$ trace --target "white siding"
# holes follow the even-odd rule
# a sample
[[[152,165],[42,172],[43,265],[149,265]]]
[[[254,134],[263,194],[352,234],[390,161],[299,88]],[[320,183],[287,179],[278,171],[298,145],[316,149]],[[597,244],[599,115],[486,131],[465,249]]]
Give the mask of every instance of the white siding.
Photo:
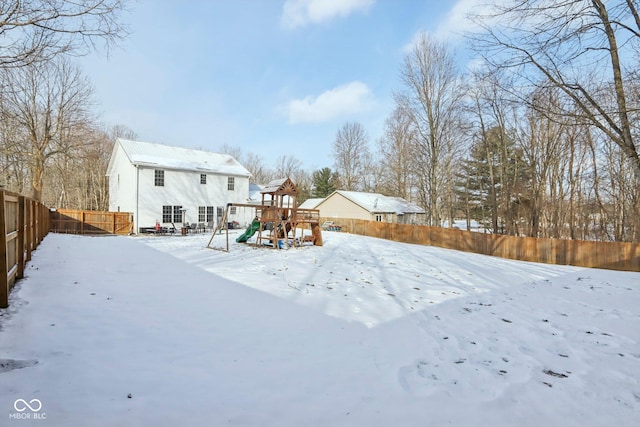
[[[132,212],[134,217],[134,230],[144,227],[153,227],[157,221],[168,227],[171,222],[163,223],[163,206],[181,206],[186,210],[184,220],[190,223],[207,222],[198,220],[199,206],[213,207],[214,222],[217,220],[218,208],[224,211],[228,203],[247,203],[249,195],[249,173],[237,161],[229,156],[212,153],[200,152],[203,159],[202,165],[216,170],[196,170],[201,166],[192,159],[198,158],[198,151],[188,150],[159,145],[126,141],[128,147],[134,146],[138,151],[145,147],[154,149],[155,152],[169,151],[173,157],[169,158],[166,165],[133,164],[122,146],[122,140],[117,140],[114,149],[107,173],[109,177],[109,207],[110,211]],[[240,222],[240,226],[246,226],[256,213],[253,209],[238,208],[238,213],[228,220]],[[164,186],[155,186],[155,169],[164,170]],[[234,177],[234,191],[228,190],[228,177]],[[174,163],[184,165],[185,169],[167,166]],[[207,175],[206,184],[201,184],[201,174]],[[175,222],[177,228],[182,222]],[[142,155],[134,150],[137,155]]]
[[[131,212],[135,214],[136,176],[136,172],[135,168],[129,161],[126,155],[118,143],[116,144],[111,162],[111,168],[109,178],[109,211]]]
[[[170,223],[162,223],[162,209],[163,205],[182,206],[185,210],[184,221],[189,223],[198,222],[198,206],[214,206],[214,215],[217,215],[217,207],[226,208],[227,203],[246,203],[248,198],[249,178],[234,176],[235,184],[233,192],[227,189],[228,175],[207,174],[207,184],[200,184],[200,178],[201,172],[195,172],[160,169],[164,171],[164,186],[155,186],[155,168],[146,168],[140,167],[139,174],[140,183],[139,206],[139,227],[148,227],[153,226],[157,220],[165,226],[169,227]]]

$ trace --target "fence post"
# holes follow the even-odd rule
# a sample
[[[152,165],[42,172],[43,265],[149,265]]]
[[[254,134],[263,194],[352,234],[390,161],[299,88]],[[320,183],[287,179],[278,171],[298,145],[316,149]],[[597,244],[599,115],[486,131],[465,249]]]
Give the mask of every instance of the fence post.
[[[27,255],[24,261],[31,261],[31,251],[33,251],[33,217],[35,213],[33,210],[34,205],[33,204],[33,200],[29,199],[27,202],[27,214],[25,219],[27,222],[27,229],[25,234],[27,241],[26,245],[27,247]]]
[[[43,205],[39,205],[38,208],[41,212],[42,223],[38,230],[40,237],[41,242],[48,233],[50,229],[50,209]]]
[[[8,308],[9,287],[7,257],[7,239],[5,215],[5,192],[0,189],[0,265],[0,308]]]
[[[45,223],[44,220],[43,210],[41,209],[41,205],[32,200],[33,209],[34,213],[35,221],[32,225],[33,244],[32,248],[35,249],[42,240],[44,236],[40,231]]]
[[[31,245],[31,251],[35,250],[37,246],[41,240],[39,230],[41,226],[42,222],[42,218],[41,211],[38,204],[35,200],[31,199],[30,201],[31,207],[31,223],[30,227]]]
[[[18,220],[17,255],[17,272],[16,279],[24,278],[25,262],[25,243],[27,234],[25,228],[25,212],[28,205],[25,200],[25,196],[19,196],[18,201]]]

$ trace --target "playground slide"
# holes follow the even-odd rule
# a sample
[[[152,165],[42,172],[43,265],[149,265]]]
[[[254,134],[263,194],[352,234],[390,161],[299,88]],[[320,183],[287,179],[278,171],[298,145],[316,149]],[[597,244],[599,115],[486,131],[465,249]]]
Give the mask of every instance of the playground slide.
[[[236,240],[236,242],[241,243],[246,243],[250,237],[252,237],[255,233],[260,227],[260,222],[258,221],[253,221],[243,234],[239,236]]]

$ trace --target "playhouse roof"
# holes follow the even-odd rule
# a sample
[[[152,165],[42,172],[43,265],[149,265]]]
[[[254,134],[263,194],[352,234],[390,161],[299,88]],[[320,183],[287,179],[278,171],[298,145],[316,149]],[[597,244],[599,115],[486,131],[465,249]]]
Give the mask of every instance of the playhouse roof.
[[[265,186],[261,192],[263,194],[297,194],[297,189],[295,185],[290,178],[280,178],[282,179],[277,179],[270,182]]]
[[[190,149],[146,142],[136,141],[118,138],[115,145],[119,144],[132,164],[136,165],[160,168],[195,171],[241,176],[251,176],[250,172],[234,158],[227,154],[216,153],[200,150]]]

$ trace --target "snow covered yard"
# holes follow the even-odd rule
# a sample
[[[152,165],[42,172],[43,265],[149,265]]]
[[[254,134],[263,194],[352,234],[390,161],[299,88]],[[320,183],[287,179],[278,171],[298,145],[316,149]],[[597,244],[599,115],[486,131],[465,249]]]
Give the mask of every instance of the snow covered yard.
[[[12,292],[10,309],[0,311],[0,425],[103,426],[141,425],[338,426],[479,426],[636,426],[640,415],[640,274],[528,263],[331,232],[323,234],[325,246],[275,250],[233,243],[229,253],[205,249],[210,234],[175,237],[87,237],[50,234],[34,253],[25,278]]]

